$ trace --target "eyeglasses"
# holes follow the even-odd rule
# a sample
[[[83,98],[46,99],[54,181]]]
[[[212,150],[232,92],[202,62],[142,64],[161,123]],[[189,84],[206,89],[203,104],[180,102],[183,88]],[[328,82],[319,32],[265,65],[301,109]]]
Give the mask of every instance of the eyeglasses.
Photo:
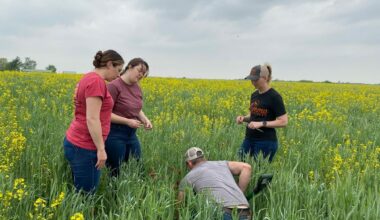
[[[143,75],[144,78],[147,74],[147,72],[145,68],[141,68],[141,67],[137,69],[137,71],[138,73]]]

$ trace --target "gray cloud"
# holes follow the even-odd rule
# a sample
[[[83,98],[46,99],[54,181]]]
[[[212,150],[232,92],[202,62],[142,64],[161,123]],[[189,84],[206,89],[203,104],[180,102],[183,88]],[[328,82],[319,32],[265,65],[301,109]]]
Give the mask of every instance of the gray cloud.
[[[74,1],[44,1],[38,0],[16,1],[1,0],[0,19],[3,21],[0,27],[0,32],[3,34],[10,35],[27,34],[36,29],[60,25],[71,25],[84,17],[83,11],[82,10],[88,6],[88,4]],[[72,7],[74,2],[78,7]]]
[[[375,58],[380,56],[379,39],[380,16],[377,12],[380,8],[380,2],[373,0],[362,0],[344,1],[340,0],[310,1],[251,1],[247,0],[179,1],[116,0],[108,1],[65,1],[29,0],[22,3],[0,0],[0,19],[6,22],[0,26],[0,55],[8,58],[29,56],[38,61],[40,69],[51,63],[56,64],[59,70],[70,70],[85,71],[90,69],[92,57],[98,49],[114,48],[127,59],[138,56],[148,60],[152,68],[151,76],[167,76],[213,78],[238,78],[244,76],[252,65],[268,61],[274,66],[274,78],[296,80],[301,79],[364,82],[380,82],[380,78],[374,74],[377,69]],[[364,71],[368,74],[366,78],[357,76],[357,71]]]

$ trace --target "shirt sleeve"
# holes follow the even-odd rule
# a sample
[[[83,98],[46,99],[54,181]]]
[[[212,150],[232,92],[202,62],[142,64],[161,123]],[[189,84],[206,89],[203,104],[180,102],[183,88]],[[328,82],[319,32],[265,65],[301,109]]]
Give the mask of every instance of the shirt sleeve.
[[[276,95],[275,97],[274,95],[273,102],[273,110],[275,117],[278,117],[283,115],[286,114],[285,106],[282,98],[281,95]]]
[[[119,91],[115,85],[111,83],[110,82],[107,86],[107,88],[112,97],[112,98],[114,101],[115,103],[118,97],[120,92]]]
[[[85,89],[85,98],[92,97],[99,97],[103,100],[106,93],[106,89],[105,82],[99,79],[96,78],[89,81]]]
[[[179,186],[179,191],[183,191],[181,192],[186,191],[184,190],[188,187],[191,187],[191,185],[187,180],[186,178],[183,178],[180,183]]]

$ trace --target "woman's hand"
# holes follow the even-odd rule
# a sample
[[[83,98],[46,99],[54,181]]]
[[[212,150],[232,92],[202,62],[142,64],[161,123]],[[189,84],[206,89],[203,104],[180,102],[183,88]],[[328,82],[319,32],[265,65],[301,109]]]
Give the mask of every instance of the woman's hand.
[[[244,121],[244,116],[237,116],[236,120],[237,124],[242,124]]]
[[[247,126],[248,128],[253,129],[261,129],[259,128],[263,127],[263,122],[257,122],[254,121],[250,122]]]
[[[146,118],[143,123],[144,125],[145,130],[150,130],[154,127],[153,126],[149,119]]]
[[[128,119],[127,124],[129,127],[134,128],[138,128],[142,126],[142,123],[138,120],[132,119]]]
[[[97,153],[97,162],[95,166],[98,170],[99,170],[105,166],[105,163],[107,159],[107,155],[105,150],[103,148],[102,150],[98,150]]]
[[[143,124],[146,131],[147,130],[151,130],[153,127],[152,123],[150,121],[146,116],[142,110],[139,113],[139,118]]]

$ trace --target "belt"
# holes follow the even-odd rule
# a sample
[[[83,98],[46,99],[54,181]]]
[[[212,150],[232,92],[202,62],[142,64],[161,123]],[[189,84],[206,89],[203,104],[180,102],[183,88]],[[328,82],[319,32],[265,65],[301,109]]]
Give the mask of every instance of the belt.
[[[239,215],[246,215],[250,216],[251,214],[251,210],[248,208],[231,208],[223,207],[223,211],[227,213],[232,214],[234,211],[235,209],[237,213]]]

